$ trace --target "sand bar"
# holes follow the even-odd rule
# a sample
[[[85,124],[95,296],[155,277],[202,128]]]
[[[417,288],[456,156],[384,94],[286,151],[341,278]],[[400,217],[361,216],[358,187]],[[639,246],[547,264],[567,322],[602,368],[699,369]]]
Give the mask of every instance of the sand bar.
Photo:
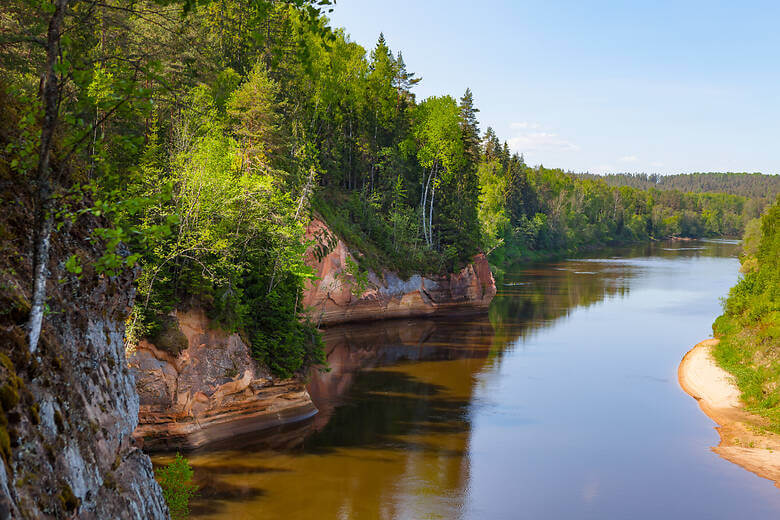
[[[746,411],[740,400],[740,393],[729,374],[717,365],[711,355],[711,348],[717,344],[718,339],[710,339],[699,343],[685,355],[678,369],[678,376],[681,387],[690,395],[696,399],[704,413],[719,425],[716,429],[720,436],[720,445],[711,449],[723,458],[759,476],[773,481],[780,488],[780,435],[766,431],[762,426],[766,425],[766,420]]]

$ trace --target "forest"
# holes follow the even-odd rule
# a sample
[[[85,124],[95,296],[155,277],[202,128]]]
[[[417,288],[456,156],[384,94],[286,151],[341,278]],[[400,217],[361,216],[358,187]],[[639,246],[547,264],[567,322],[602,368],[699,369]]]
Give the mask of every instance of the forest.
[[[406,68],[403,56],[380,34],[373,48],[366,50],[328,22],[329,1],[224,0],[220,2],[56,0],[53,4],[13,0],[0,7],[0,112],[6,124],[0,130],[0,175],[3,205],[34,205],[34,271],[30,329],[39,332],[46,305],[46,268],[51,234],[65,233],[81,219],[98,218],[92,237],[106,249],[96,265],[84,265],[78,250],[63,258],[69,273],[111,276],[137,268],[137,297],[128,322],[128,340],[164,335],[171,310],[196,304],[208,308],[212,319],[228,330],[240,331],[250,340],[255,357],[283,377],[324,361],[318,330],[304,318],[300,302],[305,281],[314,275],[304,262],[306,224],[317,215],[359,255],[359,270],[390,268],[402,274],[455,272],[479,252],[489,253],[493,265],[545,256],[570,254],[607,244],[673,237],[739,237],[747,222],[759,216],[777,182],[776,177],[709,174],[686,177],[589,176],[529,165],[488,127],[482,132],[472,91],[417,100],[413,90],[422,78]],[[4,251],[25,251],[27,237],[4,235]],[[34,352],[38,333],[32,332],[29,342]]]
[[[602,178],[609,184],[613,186],[629,186],[643,189],[676,190],[686,192],[729,193],[755,199],[765,199],[765,203],[771,204],[773,200],[773,194],[780,192],[780,178],[776,175],[767,175],[759,173],[729,173],[709,172],[707,173],[673,174],[667,175],[637,173],[607,174],[600,176],[584,173],[578,175],[584,178]]]
[[[499,263],[521,259],[570,254],[608,244],[674,237],[740,237],[746,223],[760,215],[767,202],[765,198],[751,198],[730,193],[685,192],[674,189],[640,188],[627,185],[617,185],[601,176],[576,174],[558,169],[527,166],[522,155],[510,152],[506,144],[502,144],[490,127],[485,134],[478,167],[480,190],[478,210],[485,248],[497,250],[491,259]]]

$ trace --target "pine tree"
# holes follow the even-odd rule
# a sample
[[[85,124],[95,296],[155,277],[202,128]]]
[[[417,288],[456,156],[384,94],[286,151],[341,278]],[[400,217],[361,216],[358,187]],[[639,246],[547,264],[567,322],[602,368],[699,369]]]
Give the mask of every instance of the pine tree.
[[[464,144],[464,150],[470,163],[475,167],[479,159],[480,151],[480,134],[476,115],[479,111],[474,105],[472,92],[468,87],[461,98],[459,107],[461,120],[462,137]]]

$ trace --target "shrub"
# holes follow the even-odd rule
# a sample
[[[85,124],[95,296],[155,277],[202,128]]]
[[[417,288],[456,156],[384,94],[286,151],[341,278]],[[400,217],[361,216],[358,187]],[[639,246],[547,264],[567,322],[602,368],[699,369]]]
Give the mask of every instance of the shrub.
[[[197,490],[197,486],[192,482],[193,472],[188,460],[177,453],[176,458],[167,467],[159,468],[155,471],[156,478],[162,489],[165,500],[169,508],[170,514],[172,520],[178,520],[186,518],[189,514],[189,500],[196,495]]]

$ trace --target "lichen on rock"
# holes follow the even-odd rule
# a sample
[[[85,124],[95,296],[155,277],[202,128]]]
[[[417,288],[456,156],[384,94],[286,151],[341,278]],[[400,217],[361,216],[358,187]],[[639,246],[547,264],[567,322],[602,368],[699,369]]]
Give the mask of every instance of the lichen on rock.
[[[26,199],[20,198],[16,204],[5,205],[1,220],[7,232],[0,240],[0,327],[0,518],[163,519],[169,516],[149,458],[138,449],[131,435],[138,421],[138,402],[133,375],[124,361],[123,341],[126,315],[134,295],[132,271],[110,278],[88,269],[79,277],[66,271],[63,259],[78,250],[86,265],[101,255],[100,245],[88,239],[98,220],[83,218],[67,232],[54,234],[47,286],[48,308],[36,354],[31,355],[25,342],[29,295],[26,280],[31,280],[31,255],[12,253],[31,249],[29,233],[30,211]]]

